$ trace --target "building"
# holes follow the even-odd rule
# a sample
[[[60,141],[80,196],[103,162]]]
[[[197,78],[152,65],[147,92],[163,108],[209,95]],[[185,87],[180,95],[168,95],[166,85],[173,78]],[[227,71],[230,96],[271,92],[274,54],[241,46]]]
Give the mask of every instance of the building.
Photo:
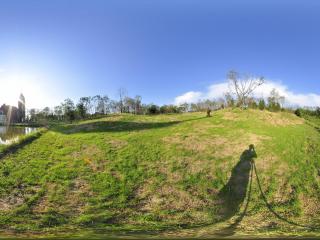
[[[6,124],[7,120],[6,116],[3,111],[0,110],[0,125],[2,125]]]
[[[11,123],[20,123],[25,121],[25,115],[26,117],[25,110],[25,99],[22,93],[20,95],[18,103],[18,109],[17,107],[4,104],[0,107],[0,124],[2,124],[2,125],[8,122]]]
[[[18,106],[18,121],[20,122],[24,122],[25,120],[26,113],[25,106],[25,98],[23,94],[21,93],[19,97]]]

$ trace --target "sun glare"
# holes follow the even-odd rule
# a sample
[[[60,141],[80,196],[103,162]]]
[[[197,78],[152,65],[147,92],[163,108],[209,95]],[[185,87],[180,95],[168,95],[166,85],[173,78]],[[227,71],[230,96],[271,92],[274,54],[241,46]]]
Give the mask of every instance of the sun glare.
[[[27,100],[26,103],[26,107],[31,107],[36,104],[37,100],[41,91],[36,83],[36,81],[29,76],[25,75],[14,74],[16,75],[5,76],[1,78],[0,83],[1,92],[0,99],[0,104],[4,104],[3,103],[14,106],[17,106],[19,98],[19,96],[21,93],[25,96]]]

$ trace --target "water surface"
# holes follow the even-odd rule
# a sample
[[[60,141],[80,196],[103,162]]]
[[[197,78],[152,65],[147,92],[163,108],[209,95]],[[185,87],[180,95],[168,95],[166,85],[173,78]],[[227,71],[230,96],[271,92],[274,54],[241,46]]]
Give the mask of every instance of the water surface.
[[[0,145],[5,144],[9,144],[17,140],[21,136],[26,135],[33,132],[37,130],[37,128],[31,127],[26,127],[8,126],[10,127],[4,126],[0,126]]]

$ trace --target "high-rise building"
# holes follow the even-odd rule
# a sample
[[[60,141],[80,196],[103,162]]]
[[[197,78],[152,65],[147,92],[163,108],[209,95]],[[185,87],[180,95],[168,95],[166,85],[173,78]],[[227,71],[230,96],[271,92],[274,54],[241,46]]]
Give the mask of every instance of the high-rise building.
[[[25,98],[23,94],[21,93],[19,97],[18,106],[18,116],[19,120],[18,121],[20,122],[24,122],[25,120],[26,111],[25,106]]]

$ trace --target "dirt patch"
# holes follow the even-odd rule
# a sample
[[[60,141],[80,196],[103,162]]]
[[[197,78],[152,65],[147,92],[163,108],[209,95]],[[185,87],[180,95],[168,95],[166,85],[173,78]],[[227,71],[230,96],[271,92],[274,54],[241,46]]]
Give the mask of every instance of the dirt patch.
[[[34,194],[36,194],[39,189],[37,186],[29,187],[28,188],[22,185],[16,188],[8,194],[0,198],[0,207],[1,211],[5,211],[4,212],[12,210],[15,208],[20,206],[27,202]]]
[[[319,199],[317,199],[313,197],[309,197],[303,194],[300,194],[299,196],[299,200],[301,204],[301,206],[305,215],[312,217],[316,216],[320,214],[320,210]]]

